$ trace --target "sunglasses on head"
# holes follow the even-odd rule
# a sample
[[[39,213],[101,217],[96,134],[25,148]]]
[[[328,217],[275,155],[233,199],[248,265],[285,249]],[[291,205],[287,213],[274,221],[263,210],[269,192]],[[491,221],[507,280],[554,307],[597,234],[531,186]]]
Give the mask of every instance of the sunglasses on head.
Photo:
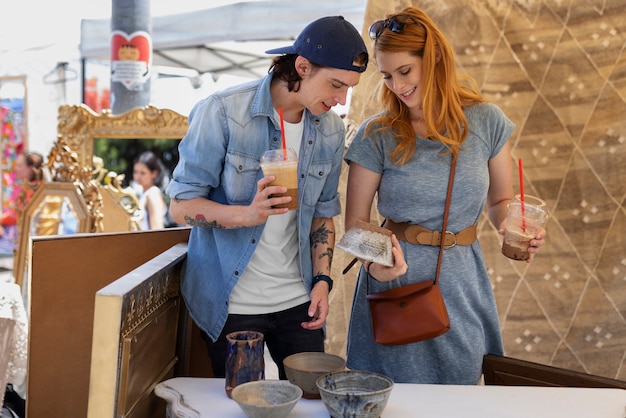
[[[418,25],[420,24],[418,20],[412,16],[408,15],[397,15],[386,19],[377,21],[372,24],[369,29],[369,37],[373,40],[378,39],[384,30],[384,29],[388,29],[395,33],[402,33],[407,23],[411,21]]]

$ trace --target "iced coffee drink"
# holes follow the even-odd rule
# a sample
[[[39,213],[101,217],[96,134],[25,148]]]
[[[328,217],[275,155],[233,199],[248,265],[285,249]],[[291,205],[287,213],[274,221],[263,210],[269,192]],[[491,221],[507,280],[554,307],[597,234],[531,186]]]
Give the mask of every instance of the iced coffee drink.
[[[280,186],[287,187],[287,193],[272,195],[272,197],[285,196],[292,196],[291,202],[272,206],[276,208],[287,208],[291,210],[298,208],[298,178],[297,173],[298,161],[296,151],[290,148],[288,149],[267,150],[263,155],[260,163],[264,176],[274,176],[275,180],[269,186]]]
[[[525,195],[522,203],[521,195],[517,195],[507,206],[507,218],[502,248],[502,253],[510,259],[523,261],[528,259],[530,255],[528,249],[530,242],[535,236],[539,228],[543,227],[547,219],[547,213],[545,209],[545,201],[533,196]]]
[[[528,230],[524,231],[520,228],[515,227],[511,228],[507,228],[505,232],[505,236],[503,241],[502,252],[505,256],[514,260],[527,260],[529,257],[528,249],[530,242],[534,236],[534,232],[530,233]]]

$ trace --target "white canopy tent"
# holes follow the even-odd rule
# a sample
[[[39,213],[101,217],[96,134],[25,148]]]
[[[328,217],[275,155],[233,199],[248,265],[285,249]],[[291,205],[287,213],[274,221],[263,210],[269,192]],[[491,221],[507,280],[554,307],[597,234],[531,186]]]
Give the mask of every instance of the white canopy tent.
[[[266,74],[271,58],[264,53],[267,49],[288,44],[310,22],[322,16],[342,15],[361,31],[368,0],[249,0],[235,4],[230,0],[179,0],[172,2],[165,0],[151,0],[155,14],[152,18],[153,64],[153,104],[186,114],[194,103],[214,91],[242,78],[256,78]],[[78,0],[63,0],[56,6],[70,11],[58,19],[38,19],[20,14],[11,17],[0,15],[3,28],[14,27],[15,36],[0,37],[0,76],[26,76],[28,89],[28,140],[30,149],[46,154],[55,139],[58,105],[85,102],[84,85],[89,78],[96,78],[100,92],[109,86],[110,66],[111,8],[109,0],[88,7],[94,12],[87,13],[85,3]],[[19,3],[20,8],[28,10],[36,7],[47,15],[54,7],[31,0],[25,0]],[[171,15],[163,10],[181,10]],[[47,78],[51,75],[60,77],[52,81]],[[71,72],[62,74],[59,69]],[[80,15],[94,17],[86,19]]]
[[[289,44],[308,23],[320,17],[332,15],[342,15],[361,31],[367,0],[316,0],[274,0],[235,3],[230,5],[205,9],[187,13],[152,17],[153,65],[184,68],[194,70],[199,74],[210,73],[216,75],[224,73],[248,77],[252,76],[259,77],[266,73],[271,59],[263,52],[271,47]],[[80,55],[83,60],[97,59],[108,60],[110,56],[110,38],[111,26],[110,19],[94,19],[81,21]]]

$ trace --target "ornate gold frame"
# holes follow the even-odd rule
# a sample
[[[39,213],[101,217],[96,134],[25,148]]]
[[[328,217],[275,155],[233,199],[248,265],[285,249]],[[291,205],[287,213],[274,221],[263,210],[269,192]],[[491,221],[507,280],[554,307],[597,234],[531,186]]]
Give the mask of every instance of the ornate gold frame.
[[[139,204],[134,192],[122,188],[120,176],[112,172],[108,172],[102,165],[102,160],[93,155],[95,139],[182,139],[188,128],[187,117],[168,109],[161,109],[151,106],[133,109],[121,115],[113,115],[108,109],[97,115],[86,104],[60,106],[58,114],[57,139],[51,150],[46,163],[49,178],[39,188],[20,216],[19,225],[19,240],[15,255],[14,274],[16,283],[21,284],[28,260],[29,236],[33,213],[37,208],[38,203],[34,201],[34,197],[64,190],[69,195],[81,197],[81,208],[86,210],[86,216],[77,232],[113,232],[138,229],[138,221],[135,217]],[[115,228],[105,227],[106,219],[114,219],[117,224]]]
[[[93,218],[90,210],[79,188],[73,182],[47,182],[40,185],[35,192],[24,210],[20,215],[18,228],[19,232],[18,243],[16,250],[14,266],[14,274],[15,282],[21,286],[24,278],[24,274],[30,258],[29,252],[30,230],[33,219],[41,204],[50,196],[68,198],[76,216],[77,220],[77,233],[88,232],[93,228]]]
[[[152,106],[133,109],[121,115],[113,115],[108,109],[99,114],[94,113],[89,107],[82,105],[64,105],[59,108],[58,125],[57,130],[59,135],[64,141],[78,156],[78,163],[82,166],[91,166],[93,157],[93,140],[99,138],[126,139],[183,138],[188,128],[187,117],[168,109],[162,109]]]

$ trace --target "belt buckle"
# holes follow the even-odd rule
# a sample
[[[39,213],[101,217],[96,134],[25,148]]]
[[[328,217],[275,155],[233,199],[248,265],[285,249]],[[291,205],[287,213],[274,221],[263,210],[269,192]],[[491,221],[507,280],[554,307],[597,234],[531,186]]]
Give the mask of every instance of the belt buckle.
[[[444,249],[448,249],[453,247],[456,246],[457,242],[456,241],[456,236],[455,234],[451,232],[446,230],[445,233],[446,237],[447,235],[451,235],[453,238],[453,243],[449,244],[450,245],[445,245],[445,235],[444,238]]]

